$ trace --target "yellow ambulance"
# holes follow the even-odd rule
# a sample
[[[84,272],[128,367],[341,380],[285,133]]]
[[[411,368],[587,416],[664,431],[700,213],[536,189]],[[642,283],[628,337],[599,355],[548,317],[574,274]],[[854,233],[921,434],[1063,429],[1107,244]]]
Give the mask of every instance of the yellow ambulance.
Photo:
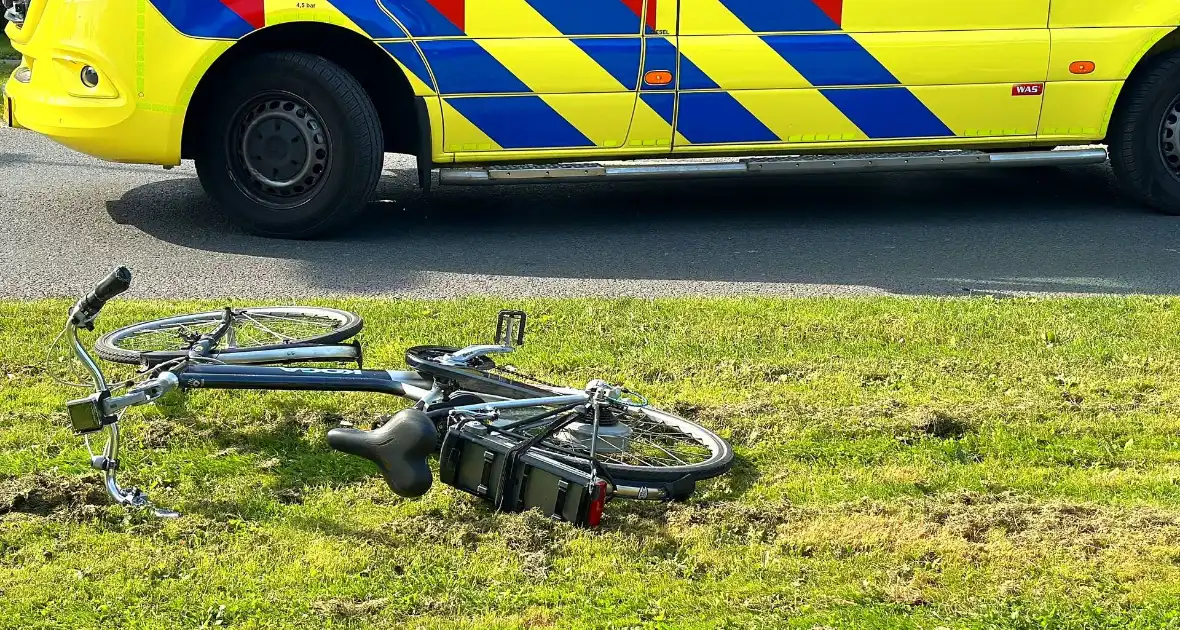
[[[1180,214],[1180,2],[1173,0],[586,0],[2,0],[9,22],[5,32],[24,58],[6,83],[5,120],[105,160],[170,166],[191,158],[212,201],[256,234],[292,238],[320,236],[354,218],[374,192],[386,152],[416,155],[422,186],[765,176],[835,171],[995,168],[1111,162],[1127,194],[1162,211]]]

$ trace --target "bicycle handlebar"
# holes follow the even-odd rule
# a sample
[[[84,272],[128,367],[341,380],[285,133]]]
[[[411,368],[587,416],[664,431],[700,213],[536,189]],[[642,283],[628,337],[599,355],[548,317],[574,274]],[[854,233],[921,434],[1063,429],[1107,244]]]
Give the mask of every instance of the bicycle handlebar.
[[[102,409],[106,415],[114,415],[126,408],[146,404],[154,401],[170,391],[179,387],[179,379],[173,372],[165,371],[158,377],[141,382],[136,385],[127,393],[122,395],[109,397],[102,401]]]
[[[130,270],[122,266],[113,271],[97,285],[93,291],[81,299],[75,304],[72,315],[72,320],[75,324],[86,326],[99,312],[109,300],[126,291],[130,286],[132,277]]]
[[[130,270],[121,265],[108,275],[88,294],[78,300],[70,310],[63,334],[68,334],[75,355],[91,375],[96,393],[86,398],[68,403],[72,421],[75,407],[80,409],[78,418],[88,432],[93,422],[98,423],[92,429],[106,429],[108,438],[101,455],[91,454],[91,466],[104,474],[106,491],[118,504],[136,507],[151,507],[148,497],[137,488],[125,489],[119,486],[116,476],[119,465],[118,454],[120,441],[118,423],[120,412],[128,407],[147,403],[178,387],[179,379],[173,372],[166,372],[132,387],[126,394],[111,396],[103,372],[79,342],[77,328],[93,329],[93,321],[107,302],[128,289],[132,278]],[[178,513],[168,510],[152,508],[154,514],[160,517],[177,517]],[[87,406],[94,411],[85,412]]]

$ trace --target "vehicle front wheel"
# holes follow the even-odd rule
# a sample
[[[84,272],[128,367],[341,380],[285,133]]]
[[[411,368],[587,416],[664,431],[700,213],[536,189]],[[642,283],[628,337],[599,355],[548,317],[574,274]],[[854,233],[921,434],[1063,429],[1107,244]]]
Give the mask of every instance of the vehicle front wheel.
[[[214,204],[251,233],[269,237],[301,239],[322,236],[346,223],[362,211],[377,185],[383,162],[382,132],[377,112],[361,84],[345,70],[324,58],[302,52],[264,53],[241,62],[220,86],[207,112],[208,126],[195,160],[199,178]]]
[[[1112,165],[1121,187],[1136,200],[1168,214],[1180,215],[1180,51],[1160,56],[1134,80],[1126,86],[1127,90],[1112,121],[1108,137]]]

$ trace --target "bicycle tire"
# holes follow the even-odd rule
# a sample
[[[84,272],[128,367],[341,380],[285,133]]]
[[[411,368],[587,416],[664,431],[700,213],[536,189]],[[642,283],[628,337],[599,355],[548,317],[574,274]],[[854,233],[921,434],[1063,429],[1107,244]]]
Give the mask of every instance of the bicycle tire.
[[[666,411],[652,407],[646,407],[638,410],[654,422],[675,429],[696,439],[700,445],[708,449],[711,455],[705,461],[679,466],[639,466],[599,460],[611,477],[618,483],[668,483],[690,479],[694,482],[714,478],[724,474],[732,468],[734,455],[732,447],[713,431],[699,424]],[[487,402],[509,398],[495,392],[504,392],[508,388],[517,388],[521,391],[542,391],[549,395],[559,395],[567,393],[548,387],[522,383],[497,375],[490,375],[485,373],[480,380],[493,379],[501,383],[494,387],[481,387],[478,381],[466,378],[462,384],[464,396],[472,395],[477,396]],[[589,461],[582,457],[574,456],[554,449],[552,442],[544,442],[536,448],[545,455],[585,469],[589,468]],[[425,372],[433,372],[437,376],[444,377],[454,369],[435,371],[419,362],[416,368]],[[525,399],[531,395],[518,394],[512,398]],[[480,390],[492,389],[494,392]]]
[[[639,466],[608,462],[602,464],[616,481],[621,483],[630,482],[643,483],[647,482],[668,483],[688,478],[694,481],[702,481],[720,476],[728,472],[733,464],[733,448],[723,439],[708,428],[658,408],[648,407],[640,411],[650,419],[662,425],[678,429],[693,436],[699,444],[709,449],[711,453],[710,458],[703,462],[677,466]],[[585,460],[548,448],[545,442],[539,448],[548,455],[578,466],[586,467]]]
[[[144,355],[150,352],[154,363],[187,356],[188,347],[133,349],[119,346],[120,342],[130,338],[135,334],[171,330],[186,324],[210,324],[223,315],[224,311],[209,311],[201,313],[173,316],[125,326],[102,336],[94,343],[94,348],[99,357],[110,362],[139,365],[144,362]],[[237,348],[241,351],[247,350],[256,351],[278,349],[293,344],[330,344],[342,342],[356,335],[363,327],[363,319],[355,313],[332,308],[299,306],[281,306],[277,307],[254,307],[234,309],[235,313],[244,313],[250,316],[267,317],[310,315],[328,319],[337,323],[336,327],[324,333],[288,339],[284,342]],[[286,336],[274,332],[276,338]],[[220,348],[223,353],[227,348]]]

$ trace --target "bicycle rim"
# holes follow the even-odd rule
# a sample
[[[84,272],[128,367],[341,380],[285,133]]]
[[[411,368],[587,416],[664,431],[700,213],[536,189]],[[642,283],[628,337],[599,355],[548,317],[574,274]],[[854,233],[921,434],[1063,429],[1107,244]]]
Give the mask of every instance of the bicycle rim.
[[[347,311],[318,307],[283,306],[234,309],[233,325],[213,351],[220,352],[270,349],[297,343],[335,343],[353,337],[363,326],[361,317]],[[151,353],[155,361],[184,356],[200,335],[215,331],[222,323],[225,311],[210,311],[133,324],[104,335],[95,344],[96,352],[106,360],[127,363],[140,363],[146,353]]]
[[[594,440],[592,433],[592,418],[570,412],[532,426],[518,427],[514,432],[521,436],[536,436],[557,419],[574,419],[571,424],[543,440],[539,447],[546,455],[583,468],[589,465],[590,445],[596,444],[595,458],[617,482],[671,482],[685,477],[700,480],[716,477],[728,471],[732,464],[732,448],[721,438],[705,427],[662,410],[646,407],[625,415],[617,414],[610,425],[600,426],[598,440]],[[502,410],[499,419],[493,424],[502,426],[537,415],[549,408],[539,406],[520,409]],[[505,398],[484,394],[477,394],[489,402]]]

